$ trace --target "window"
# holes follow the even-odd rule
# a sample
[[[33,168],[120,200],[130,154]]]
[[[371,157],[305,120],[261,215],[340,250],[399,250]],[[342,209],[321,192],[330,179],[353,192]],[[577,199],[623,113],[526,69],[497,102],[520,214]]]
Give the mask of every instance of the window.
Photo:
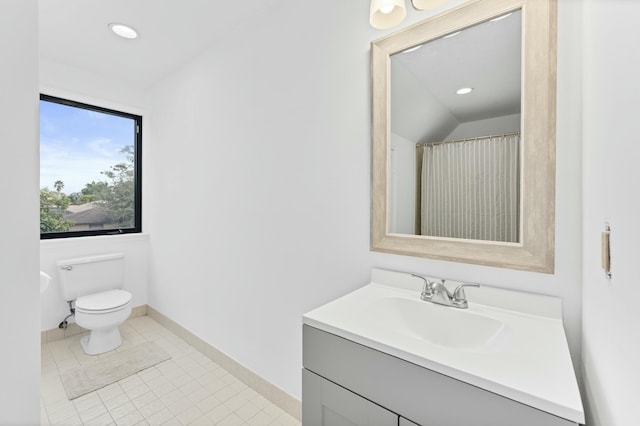
[[[141,232],[141,156],[142,120],[141,116],[45,95],[40,95],[40,229],[41,239],[87,236]]]

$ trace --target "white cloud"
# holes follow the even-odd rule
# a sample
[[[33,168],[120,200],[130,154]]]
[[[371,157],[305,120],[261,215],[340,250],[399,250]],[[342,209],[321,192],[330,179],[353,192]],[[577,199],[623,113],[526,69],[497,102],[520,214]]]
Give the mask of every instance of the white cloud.
[[[52,189],[54,181],[61,180],[65,185],[63,192],[68,194],[79,191],[89,182],[107,180],[100,172],[105,171],[117,163],[127,159],[119,152],[122,147],[116,147],[109,139],[96,139],[82,149],[76,149],[68,144],[55,140],[42,140],[40,148],[40,186]]]
[[[116,147],[112,140],[108,138],[98,138],[92,140],[87,143],[87,147],[92,150],[94,154],[105,157],[111,158],[118,154],[122,147]]]

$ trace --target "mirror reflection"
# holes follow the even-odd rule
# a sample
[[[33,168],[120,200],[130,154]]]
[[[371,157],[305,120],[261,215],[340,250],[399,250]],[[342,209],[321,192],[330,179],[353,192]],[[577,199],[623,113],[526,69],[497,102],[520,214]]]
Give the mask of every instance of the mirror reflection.
[[[521,44],[522,14],[519,10],[447,35],[392,55],[390,63],[390,121],[388,227],[390,233],[461,239],[518,242],[520,238],[521,98]]]

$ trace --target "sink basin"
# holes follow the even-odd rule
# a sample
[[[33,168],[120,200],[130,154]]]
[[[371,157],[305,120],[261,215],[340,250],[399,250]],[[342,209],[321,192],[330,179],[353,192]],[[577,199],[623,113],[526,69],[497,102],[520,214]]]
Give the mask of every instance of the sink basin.
[[[40,294],[44,293],[48,287],[52,278],[49,275],[42,271],[40,271]]]
[[[371,322],[376,327],[392,333],[398,333],[404,336],[429,342],[429,343],[456,349],[479,349],[497,342],[498,338],[507,333],[505,324],[499,320],[463,309],[442,306],[418,299],[414,300],[405,298],[393,297],[385,297],[374,301],[363,310],[361,319]]]

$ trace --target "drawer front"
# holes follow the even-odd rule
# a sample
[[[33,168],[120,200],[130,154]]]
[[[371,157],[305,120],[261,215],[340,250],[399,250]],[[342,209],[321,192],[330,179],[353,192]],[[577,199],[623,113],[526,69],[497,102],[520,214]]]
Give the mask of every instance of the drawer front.
[[[302,375],[303,379],[303,391],[302,424],[312,426],[398,426],[398,415],[391,412],[307,370],[303,369]]]

